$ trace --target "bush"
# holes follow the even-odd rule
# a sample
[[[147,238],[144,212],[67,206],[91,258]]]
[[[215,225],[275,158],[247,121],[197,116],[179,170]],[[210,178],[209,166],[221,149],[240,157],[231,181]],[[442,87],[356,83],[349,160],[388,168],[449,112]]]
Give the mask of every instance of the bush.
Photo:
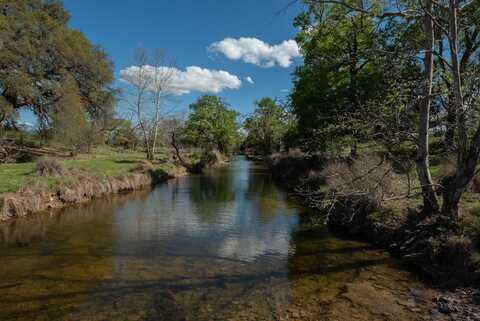
[[[43,158],[39,158],[36,162],[35,171],[37,175],[46,177],[57,176],[62,176],[67,175],[67,171],[62,164],[61,164],[54,159],[42,157]]]
[[[275,154],[270,156],[267,160],[270,164],[273,176],[276,180],[281,182],[290,186],[295,186],[299,184],[303,184],[310,174],[320,171],[324,166],[326,160],[315,155],[307,156],[298,152],[294,152],[287,155],[279,155]]]
[[[320,176],[324,177],[326,183],[335,194],[346,197],[353,196],[370,199],[376,206],[380,206],[384,201],[398,197],[408,191],[406,180],[395,172],[390,163],[385,159],[376,155],[366,155],[355,159],[347,161],[336,161],[329,164],[321,171]]]

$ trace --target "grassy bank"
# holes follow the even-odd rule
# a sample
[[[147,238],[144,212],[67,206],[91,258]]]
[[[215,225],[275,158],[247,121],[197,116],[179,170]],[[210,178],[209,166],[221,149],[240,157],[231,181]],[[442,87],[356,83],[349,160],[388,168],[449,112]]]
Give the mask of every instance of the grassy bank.
[[[0,164],[0,194],[13,193],[24,187],[35,185],[45,185],[52,188],[60,184],[74,181],[79,178],[80,174],[84,174],[98,178],[115,177],[130,172],[141,164],[145,159],[145,154],[140,152],[132,151],[115,150],[107,148],[101,148],[90,154],[82,154],[75,157],[63,159],[57,159],[72,175],[53,177],[45,177],[37,175],[35,172],[36,163],[34,161],[22,163]],[[152,163],[154,168],[173,174],[178,170],[168,159],[167,154],[161,152],[156,157],[161,161]]]
[[[0,165],[0,220],[8,219],[23,216],[46,209],[64,206],[71,203],[79,203],[106,194],[123,192],[142,188],[165,180],[171,177],[185,175],[184,168],[169,160],[166,153],[159,153],[155,162],[146,162],[144,153],[125,151],[118,151],[106,149],[99,149],[92,153],[79,155],[75,157],[65,158],[48,159],[47,163],[53,164],[61,169],[61,174],[43,174],[38,172],[39,161],[21,163],[5,164]]]

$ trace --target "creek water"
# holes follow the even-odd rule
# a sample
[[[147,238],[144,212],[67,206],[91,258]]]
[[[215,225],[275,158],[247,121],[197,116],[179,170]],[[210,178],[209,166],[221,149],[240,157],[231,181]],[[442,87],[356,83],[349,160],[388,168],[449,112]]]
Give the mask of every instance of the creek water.
[[[384,252],[361,242],[335,237],[325,228],[307,223],[309,214],[305,208],[291,200],[274,183],[265,169],[239,156],[229,166],[201,175],[174,179],[151,190],[97,200],[84,205],[13,221],[0,225],[0,320],[286,320],[423,320],[428,313],[431,292]]]

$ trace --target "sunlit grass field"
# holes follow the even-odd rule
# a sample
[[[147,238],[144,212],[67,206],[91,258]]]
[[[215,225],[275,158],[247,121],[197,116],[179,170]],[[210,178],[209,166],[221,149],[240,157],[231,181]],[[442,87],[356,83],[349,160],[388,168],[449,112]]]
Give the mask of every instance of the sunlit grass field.
[[[66,169],[81,172],[93,176],[101,178],[106,177],[120,176],[129,172],[145,160],[145,153],[134,151],[113,150],[109,148],[104,147],[96,149],[92,154],[81,154],[74,158],[64,160],[60,159],[58,161],[64,165]],[[52,187],[60,183],[75,179],[75,175],[62,177],[42,177],[35,174],[35,162],[24,162],[26,163],[4,164],[0,164],[0,194],[15,192],[21,188],[35,184],[42,184]],[[157,155],[157,159],[167,159],[165,151],[160,151]],[[156,164],[155,166],[162,169],[168,169],[169,164]]]

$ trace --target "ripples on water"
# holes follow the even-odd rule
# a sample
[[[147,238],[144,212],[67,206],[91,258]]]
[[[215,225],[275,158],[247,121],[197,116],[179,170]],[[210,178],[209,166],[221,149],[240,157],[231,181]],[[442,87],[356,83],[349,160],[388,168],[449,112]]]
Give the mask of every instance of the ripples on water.
[[[386,254],[361,243],[332,237],[325,229],[302,224],[305,209],[287,199],[284,192],[274,185],[269,174],[263,169],[239,157],[229,167],[202,175],[175,179],[152,190],[98,200],[82,206],[11,222],[0,226],[0,320],[414,320],[417,315],[411,312],[426,302],[421,285],[412,280],[409,274],[399,269]]]

